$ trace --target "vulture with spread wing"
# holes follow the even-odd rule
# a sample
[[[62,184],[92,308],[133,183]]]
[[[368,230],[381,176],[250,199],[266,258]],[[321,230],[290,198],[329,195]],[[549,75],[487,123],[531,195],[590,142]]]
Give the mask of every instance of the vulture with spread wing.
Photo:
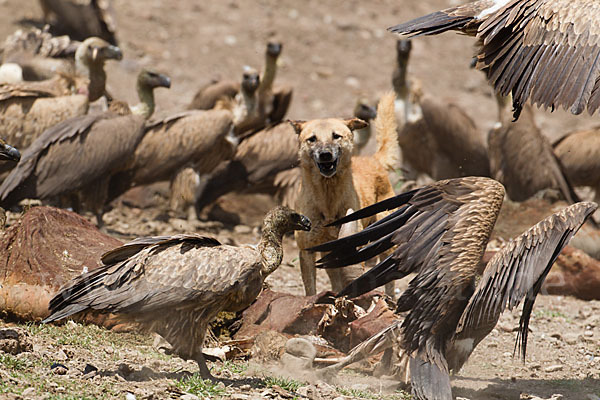
[[[477,56],[477,67],[484,70],[491,85],[504,97],[512,93],[516,118],[522,106],[529,100],[536,105],[554,108],[561,106],[578,115],[586,108],[591,115],[600,107],[600,30],[597,23],[600,16],[600,8],[596,0],[479,0],[470,3],[436,12],[389,28],[393,32],[415,36],[432,35],[451,30],[457,30],[478,38],[480,46]]]
[[[127,111],[130,115],[122,115],[109,111],[99,114],[78,116],[62,122],[45,131],[24,153],[20,162],[0,186],[0,206],[12,207],[25,198],[52,199],[58,196],[66,196],[77,194],[85,207],[96,213],[98,224],[102,226],[102,213],[107,194],[108,180],[113,173],[123,168],[143,136],[145,123],[154,110],[154,99],[153,90],[157,87],[170,87],[170,79],[164,75],[144,69],[138,76],[137,87],[141,103]]]
[[[44,322],[51,322],[88,309],[120,314],[126,319],[137,321],[147,328],[160,334],[174,347],[174,351],[183,358],[197,361],[201,376],[205,379],[213,379],[209,371],[202,353],[202,347],[208,323],[221,311],[236,312],[248,307],[260,293],[265,278],[279,267],[283,257],[282,238],[285,233],[295,230],[310,230],[310,220],[286,207],[278,207],[268,213],[263,223],[262,237],[257,246],[237,246],[224,245],[212,238],[190,234],[157,237],[139,238],[102,256],[104,265],[75,279],[58,293],[49,303],[51,314]]]
[[[536,296],[540,291],[543,282],[558,254],[598,205],[594,203],[577,203],[545,219],[517,238],[509,242],[489,262],[480,281],[476,286],[477,271],[502,203],[505,188],[499,183],[489,178],[467,177],[442,181],[393,197],[359,211],[336,222],[340,224],[367,217],[386,210],[394,210],[386,217],[356,234],[318,246],[311,250],[331,252],[317,262],[320,267],[335,268],[362,262],[396,246],[388,257],[349,285],[338,294],[354,297],[411,273],[417,273],[398,301],[398,312],[409,311],[400,328],[400,344],[410,359],[409,363],[413,395],[418,399],[437,400],[452,400],[448,371],[458,371],[476,346],[494,327],[501,312],[506,308],[513,308],[525,297],[517,341],[524,359],[525,355],[529,320]]]

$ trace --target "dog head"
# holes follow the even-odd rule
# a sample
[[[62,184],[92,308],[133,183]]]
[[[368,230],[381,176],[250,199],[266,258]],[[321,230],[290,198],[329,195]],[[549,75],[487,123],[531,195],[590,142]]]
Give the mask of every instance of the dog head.
[[[299,137],[300,147],[299,153],[300,159],[300,163],[306,168],[316,168],[323,177],[330,178],[335,175],[340,167],[344,168],[350,165],[353,148],[353,130],[367,127],[367,123],[357,118],[347,119],[330,119],[320,119],[308,121],[290,121]]]

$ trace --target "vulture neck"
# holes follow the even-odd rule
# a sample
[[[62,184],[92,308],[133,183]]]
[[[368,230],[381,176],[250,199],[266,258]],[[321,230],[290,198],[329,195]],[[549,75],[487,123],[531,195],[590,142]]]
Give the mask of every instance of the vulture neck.
[[[266,59],[265,68],[260,78],[260,82],[258,90],[259,90],[259,96],[268,91],[271,90],[274,81],[276,76],[277,68],[277,57],[274,57],[267,54]]]
[[[398,98],[403,99],[408,99],[410,90],[407,83],[406,77],[407,73],[407,69],[408,59],[398,58],[398,64],[393,74],[392,81],[393,86],[396,94]]]
[[[76,57],[75,63],[76,65],[76,76],[86,78],[87,80],[88,101],[95,101],[105,94],[106,74],[104,70],[104,61],[93,61],[86,57]],[[82,88],[75,88],[78,90]]]
[[[139,103],[131,108],[132,113],[136,115],[141,115],[147,119],[153,114],[155,107],[155,103],[154,99],[153,88],[146,85],[142,83],[138,82],[137,85],[137,90],[140,103]]]
[[[262,259],[262,272],[264,278],[277,269],[281,263],[283,258],[283,254],[282,241],[285,231],[271,221],[264,223],[261,240],[258,245],[258,250]]]

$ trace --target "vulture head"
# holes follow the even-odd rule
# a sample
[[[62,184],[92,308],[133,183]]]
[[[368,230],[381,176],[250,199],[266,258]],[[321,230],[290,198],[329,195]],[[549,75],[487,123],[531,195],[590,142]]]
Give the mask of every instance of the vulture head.
[[[242,82],[241,84],[242,88],[245,93],[250,94],[254,93],[257,89],[259,85],[260,81],[259,74],[253,67],[245,66],[242,78]]]
[[[87,65],[92,64],[96,64],[103,65],[105,61],[110,59],[121,60],[123,56],[121,49],[119,47],[112,45],[104,40],[97,37],[90,37],[81,43],[75,54],[76,61],[82,62]]]
[[[369,105],[366,101],[361,99],[357,103],[354,110],[354,116],[362,120],[367,122],[375,119],[377,115],[376,108]]]
[[[409,56],[412,48],[412,43],[410,39],[400,39],[402,40],[397,40],[397,44],[396,48],[397,52],[398,60],[404,60],[408,59]]]
[[[138,87],[142,88],[153,89],[159,87],[170,88],[171,84],[171,80],[168,76],[149,69],[145,69],[140,72],[137,79],[137,83]]]
[[[262,231],[263,229],[263,234],[273,233],[277,236],[282,237],[285,233],[295,231],[297,230],[310,231],[311,227],[311,221],[305,216],[296,212],[290,208],[285,206],[278,206],[271,210],[266,216],[263,222]]]
[[[268,42],[266,52],[268,56],[276,58],[279,56],[282,50],[282,44],[278,42]]]
[[[15,148],[5,143],[4,140],[0,139],[0,160],[7,160],[16,162],[20,161],[21,156],[19,151]]]

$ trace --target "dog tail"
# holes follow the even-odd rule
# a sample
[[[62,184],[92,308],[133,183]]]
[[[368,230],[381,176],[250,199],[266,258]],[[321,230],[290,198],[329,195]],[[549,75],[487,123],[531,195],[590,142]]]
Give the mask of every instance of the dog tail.
[[[390,170],[394,170],[399,167],[400,159],[400,150],[397,133],[397,123],[395,113],[395,96],[393,92],[388,92],[380,98],[377,109],[377,116],[375,120],[375,124],[377,144],[378,148],[374,156],[384,167]]]

